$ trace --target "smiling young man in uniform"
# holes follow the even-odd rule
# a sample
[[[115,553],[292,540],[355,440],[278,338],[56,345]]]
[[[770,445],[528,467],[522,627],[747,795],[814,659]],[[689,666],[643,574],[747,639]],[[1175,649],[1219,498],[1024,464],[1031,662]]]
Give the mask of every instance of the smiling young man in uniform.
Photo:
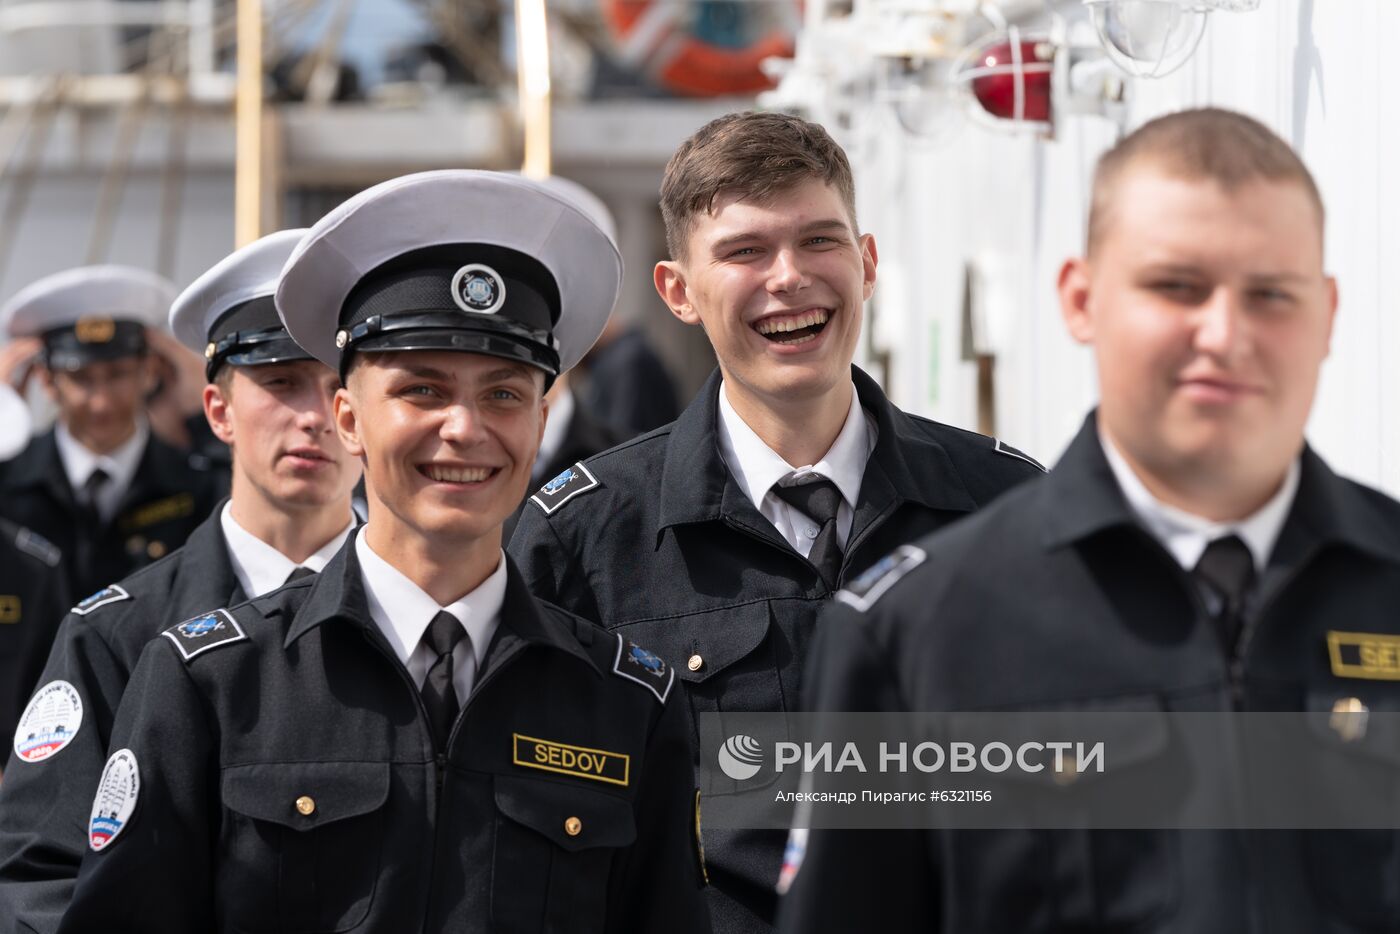
[[[883,578],[837,600],[810,659],[807,697],[814,709],[841,711],[1363,711],[1397,709],[1400,665],[1355,663],[1360,646],[1400,644],[1400,503],[1335,475],[1305,441],[1305,426],[1330,343],[1338,292],[1324,266],[1322,201],[1310,173],[1285,142],[1250,117],[1210,108],[1173,114],[1145,124],[1103,157],[1096,174],[1086,256],[1065,263],[1058,284],[1069,333],[1095,350],[1102,399],[1053,471],[958,527],[922,540]],[[1395,873],[1395,834],[1198,831],[947,831],[868,833],[813,830],[784,909],[784,930],[1096,932],[1360,932],[1400,927],[1400,877]],[[1162,771],[1165,744],[1121,752],[1125,765]],[[1385,734],[1355,746],[1358,761],[1394,762]]]
[[[0,929],[53,932],[66,905],[88,840],[86,825],[120,699],[144,646],[168,627],[202,612],[274,590],[291,578],[319,571],[341,546],[354,523],[349,497],[361,471],[334,434],[331,404],[340,379],[291,340],[278,318],[272,298],[281,268],[304,230],[274,233],[230,255],[194,282],[170,308],[171,327],[184,344],[206,358],[205,412],[215,434],[232,449],[232,496],[194,531],[182,548],[83,601],[64,620],[13,748],[0,797]],[[61,719],[65,732],[56,742],[45,743],[43,726]]]
[[[655,287],[678,320],[705,329],[720,368],[676,422],[569,468],[533,496],[510,545],[533,591],[648,647],[676,667],[692,712],[796,710],[800,669],[820,610],[836,589],[898,545],[963,517],[1041,469],[1024,455],[989,438],[909,415],[891,405],[875,381],[852,365],[865,305],[875,286],[877,252],[874,238],[857,228],[850,166],[843,152],[821,127],[783,114],[747,113],[720,117],[684,142],[667,167],[660,196],[672,260],[656,265]],[[782,833],[705,834],[712,911],[717,932],[765,931],[772,926],[783,843]]]
[[[148,646],[123,701],[89,825],[92,842],[62,932],[320,931],[705,932],[691,756],[673,673],[645,649],[532,597],[501,547],[501,525],[522,498],[545,424],[547,382],[581,358],[613,310],[622,264],[614,243],[585,214],[538,183],[498,173],[456,170],[406,176],[365,191],[326,216],[304,239],[284,269],[277,299],[287,329],[310,352],[345,375],[334,406],[340,439],[364,463],[369,520],[320,574],[265,597],[181,623]]]

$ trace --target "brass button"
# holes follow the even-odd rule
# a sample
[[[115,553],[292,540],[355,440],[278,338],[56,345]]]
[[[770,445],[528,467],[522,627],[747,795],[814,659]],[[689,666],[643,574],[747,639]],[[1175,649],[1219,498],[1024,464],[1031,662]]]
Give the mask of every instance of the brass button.
[[[582,823],[578,817],[571,816],[564,822],[564,827],[566,834],[572,837],[580,834],[582,829]]]
[[[704,666],[704,661],[701,655],[697,653],[690,656],[687,665],[689,670],[693,672],[699,671]]]
[[[309,816],[315,812],[316,804],[312,797],[303,795],[297,798],[295,805],[297,811],[304,816]]]
[[[1333,705],[1330,721],[1330,726],[1344,742],[1352,742],[1362,739],[1366,735],[1369,716],[1369,707],[1358,698],[1350,697],[1337,700]]]
[[[154,560],[160,559],[167,553],[167,549],[163,542],[157,541],[153,541],[148,544],[146,551],[149,557]]]

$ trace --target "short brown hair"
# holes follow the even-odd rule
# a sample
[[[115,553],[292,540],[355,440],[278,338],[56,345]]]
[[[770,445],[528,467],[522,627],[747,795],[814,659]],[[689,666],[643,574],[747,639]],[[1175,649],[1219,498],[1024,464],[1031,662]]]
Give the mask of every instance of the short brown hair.
[[[1264,124],[1243,114],[1216,108],[1204,108],[1177,112],[1147,122],[1100,157],[1095,173],[1087,236],[1087,251],[1092,255],[1108,223],[1117,184],[1129,166],[1145,162],[1171,175],[1188,179],[1214,181],[1229,193],[1253,181],[1293,182],[1300,185],[1317,209],[1319,229],[1325,221],[1325,208],[1312,174],[1291,147]]]
[[[660,204],[666,231],[667,244],[672,259],[683,259],[694,216],[712,211],[716,197],[731,192],[744,201],[761,201],[810,179],[820,179],[837,190],[855,226],[855,197],[851,167],[843,150],[821,126],[787,114],[750,111],[729,114],[711,121],[682,143],[666,166],[660,193]]]

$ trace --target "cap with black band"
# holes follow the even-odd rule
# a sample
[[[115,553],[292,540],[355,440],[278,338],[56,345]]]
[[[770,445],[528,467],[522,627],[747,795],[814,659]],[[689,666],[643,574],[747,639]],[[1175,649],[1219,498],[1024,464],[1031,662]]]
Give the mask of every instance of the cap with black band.
[[[277,313],[274,296],[282,267],[305,232],[303,228],[276,232],[238,249],[199,277],[176,300],[170,310],[170,327],[180,342],[206,358],[206,377],[212,382],[223,365],[252,366],[314,358],[289,337]]]
[[[503,173],[468,170],[444,170],[401,177],[366,190],[331,212],[310,230],[287,263],[277,293],[277,308],[291,336],[314,356],[344,373],[355,353],[414,350],[444,350],[484,354],[522,362],[545,371],[548,381],[576,363],[597,338],[614,306],[621,283],[621,257],[610,236],[583,209],[545,184]]]
[[[147,349],[146,327],[162,327],[176,288],[166,279],[143,269],[118,265],[100,265],[74,268],[40,279],[17,292],[0,311],[0,321],[6,334],[12,337],[38,336],[42,339],[44,364],[54,370],[74,370],[93,363],[144,355]]]

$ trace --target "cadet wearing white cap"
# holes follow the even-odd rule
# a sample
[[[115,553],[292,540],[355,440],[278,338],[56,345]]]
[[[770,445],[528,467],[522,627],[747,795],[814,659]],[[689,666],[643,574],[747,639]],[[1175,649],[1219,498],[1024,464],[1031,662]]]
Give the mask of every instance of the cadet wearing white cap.
[[[91,845],[63,931],[557,931],[708,931],[695,829],[695,796],[686,729],[670,669],[653,653],[532,597],[501,548],[499,527],[524,492],[546,415],[545,384],[588,349],[612,309],[620,283],[621,259],[609,238],[584,213],[536,183],[494,173],[446,170],[396,179],[354,197],[315,226],[288,262],[276,300],[297,343],[345,374],[335,401],[339,437],[365,463],[369,521],[320,574],[256,600],[173,626],[147,647],[122,704],[89,826]]]
[[[231,497],[196,528],[182,548],[94,595],[64,619],[51,653],[40,647],[38,666],[49,656],[42,676],[21,688],[26,699],[35,683],[34,699],[16,738],[0,796],[0,930],[54,931],[65,908],[87,843],[87,818],[103,767],[115,711],[144,645],[168,627],[199,613],[274,590],[290,577],[319,571],[341,546],[353,525],[349,494],[361,471],[333,433],[331,403],[339,377],[292,342],[277,316],[273,296],[282,266],[305,230],[290,230],[269,235],[223,259],[181,294],[169,312],[172,330],[183,344],[207,358],[204,410],[215,434],[232,448],[234,473]],[[34,728],[61,711],[66,732],[56,744],[42,742],[49,731]],[[49,623],[49,630],[63,618],[62,608]]]
[[[147,349],[146,329],[161,327],[176,290],[167,280],[143,270],[124,266],[93,266],[73,269],[41,279],[20,291],[0,311],[0,325],[9,338],[38,338],[42,343],[41,382],[58,406],[58,426],[34,439],[22,453],[0,465],[0,514],[34,530],[61,549],[65,571],[76,596],[84,596],[179,547],[214,506],[226,481],[201,458],[194,459],[153,437],[142,413],[145,396],[155,387]]]

